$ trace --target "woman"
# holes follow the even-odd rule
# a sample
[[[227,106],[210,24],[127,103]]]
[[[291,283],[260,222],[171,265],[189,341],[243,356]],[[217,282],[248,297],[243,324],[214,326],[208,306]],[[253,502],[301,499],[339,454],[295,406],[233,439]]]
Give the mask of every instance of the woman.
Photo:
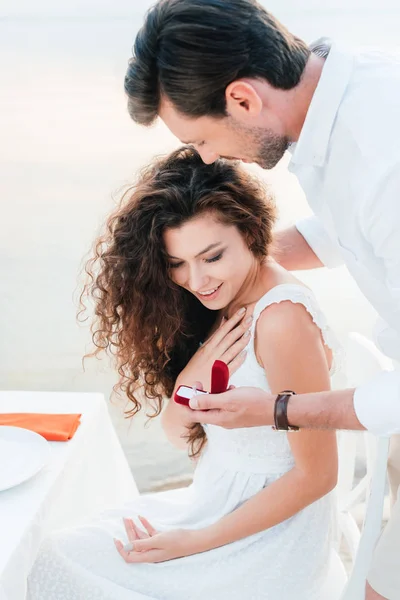
[[[94,341],[98,350],[107,349],[116,355],[122,386],[132,404],[132,415],[146,402],[153,404],[155,417],[161,412],[164,396],[171,397],[180,383],[190,385],[198,379],[208,390],[211,366],[218,357],[229,364],[233,385],[254,385],[277,393],[287,388],[302,392],[328,389],[337,345],[310,290],[268,258],[275,208],[258,183],[236,165],[221,160],[205,166],[196,151],[186,147],[148,168],[108,222],[106,235],[99,240],[88,268],[90,279],[86,291],[95,301]],[[207,598],[218,600],[337,600],[343,584],[341,565],[336,566],[332,543],[333,490],[337,476],[336,435],[324,432],[277,432],[268,427],[233,430],[195,424],[190,409],[169,400],[162,416],[165,433],[174,444],[187,449],[198,461],[192,485],[187,489],[142,496],[120,510],[107,513],[87,526],[54,535],[44,543],[29,580],[29,600],[132,600],[136,598],[180,600]],[[237,354],[247,344],[247,353]]]

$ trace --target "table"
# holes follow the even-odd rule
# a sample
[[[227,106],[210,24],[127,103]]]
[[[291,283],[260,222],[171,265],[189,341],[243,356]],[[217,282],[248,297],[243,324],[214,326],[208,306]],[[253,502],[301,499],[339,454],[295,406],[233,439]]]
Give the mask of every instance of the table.
[[[83,522],[87,517],[125,502],[137,495],[138,491],[124,454],[111,422],[104,398],[101,394],[56,392],[20,392],[0,391],[0,413],[13,412],[82,413],[81,423],[73,439],[67,442],[51,442],[51,458],[49,464],[33,478],[11,489],[0,492],[0,600],[24,600],[26,595],[26,580],[37,553],[41,541],[45,535],[54,530]]]

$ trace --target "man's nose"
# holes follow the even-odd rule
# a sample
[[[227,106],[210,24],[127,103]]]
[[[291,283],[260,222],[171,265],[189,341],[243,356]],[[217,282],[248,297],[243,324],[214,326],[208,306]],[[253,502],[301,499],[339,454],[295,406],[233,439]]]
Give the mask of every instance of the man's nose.
[[[216,161],[219,157],[220,156],[216,153],[212,151],[202,147],[197,149],[202,159],[205,164],[211,164]]]

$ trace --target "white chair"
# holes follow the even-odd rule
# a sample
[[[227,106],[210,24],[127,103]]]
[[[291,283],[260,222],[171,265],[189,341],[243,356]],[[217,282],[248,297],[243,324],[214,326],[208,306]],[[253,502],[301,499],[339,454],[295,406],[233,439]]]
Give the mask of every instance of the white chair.
[[[352,569],[348,580],[340,600],[364,600],[366,581],[374,549],[381,530],[386,483],[386,472],[389,442],[389,438],[377,438],[368,433],[339,432],[339,469],[338,492],[339,516],[339,533],[337,541],[338,547],[344,537],[352,560]],[[382,370],[393,370],[392,362],[379,351],[371,341],[356,333],[351,333],[348,340],[346,357],[348,381],[346,386],[354,387],[363,383]],[[360,440],[364,445],[366,459],[366,474],[354,488],[353,484],[356,464],[356,455]],[[366,511],[361,532],[351,512],[362,501],[366,501]]]

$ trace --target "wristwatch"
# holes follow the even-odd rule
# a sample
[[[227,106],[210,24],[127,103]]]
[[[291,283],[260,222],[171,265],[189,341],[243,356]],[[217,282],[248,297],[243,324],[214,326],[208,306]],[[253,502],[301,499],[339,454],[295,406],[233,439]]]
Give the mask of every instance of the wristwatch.
[[[287,390],[278,394],[275,401],[274,410],[274,425],[273,429],[281,431],[299,431],[299,427],[295,426],[291,426],[288,421],[287,412],[288,403],[292,395],[295,395],[295,391]]]

